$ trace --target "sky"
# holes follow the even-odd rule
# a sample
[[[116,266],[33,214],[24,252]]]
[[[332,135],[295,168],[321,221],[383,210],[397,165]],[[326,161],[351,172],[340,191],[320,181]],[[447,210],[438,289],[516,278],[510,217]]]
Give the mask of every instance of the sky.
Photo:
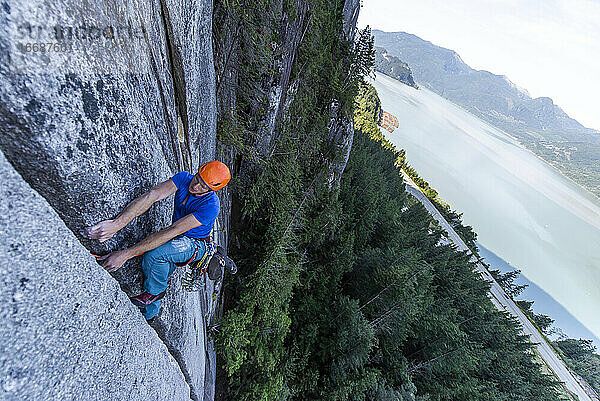
[[[516,85],[527,90],[532,97],[548,96],[568,114],[585,126],[600,130],[600,7],[600,0],[401,0],[363,0],[358,22],[359,29],[368,25],[372,28],[390,32],[402,31],[414,34],[436,45],[455,50],[471,68],[486,70],[495,74],[504,75]]]

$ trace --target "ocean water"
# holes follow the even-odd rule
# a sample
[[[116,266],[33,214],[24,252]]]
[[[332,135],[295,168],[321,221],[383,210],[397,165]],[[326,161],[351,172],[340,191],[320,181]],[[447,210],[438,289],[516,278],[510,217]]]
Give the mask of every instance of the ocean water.
[[[528,151],[509,135],[495,128],[427,89],[416,90],[382,74],[378,74],[372,83],[377,90],[384,110],[398,116],[399,126],[392,134],[382,130],[388,139],[398,147],[405,149],[408,161],[454,209],[463,213],[463,221],[474,228],[478,235],[478,242],[511,266],[520,269],[527,278],[562,306],[597,337],[600,337],[600,201]],[[562,327],[567,334],[577,337],[566,328]],[[544,313],[554,317],[546,309]]]
[[[555,321],[552,326],[554,328],[560,328],[562,332],[571,338],[592,340],[598,354],[600,354],[600,338],[594,334],[571,314],[559,303],[541,288],[531,281],[522,272],[514,282],[519,285],[528,285],[516,299],[523,300],[534,301],[533,308],[534,312],[540,314],[548,315]],[[482,245],[478,243],[479,254],[491,268],[499,270],[504,273],[516,270],[515,268],[486,248]],[[561,334],[557,332],[548,335],[550,339],[557,340],[561,338]]]

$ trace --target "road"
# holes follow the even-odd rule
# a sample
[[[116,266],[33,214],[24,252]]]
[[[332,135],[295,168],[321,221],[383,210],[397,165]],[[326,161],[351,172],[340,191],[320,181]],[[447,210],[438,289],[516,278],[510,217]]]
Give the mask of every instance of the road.
[[[563,382],[570,391],[578,396],[580,401],[593,401],[591,397],[586,393],[575,377],[536,328],[517,306],[512,299],[509,298],[502,288],[494,279],[483,264],[475,257],[467,246],[441,214],[414,182],[404,171],[402,171],[406,186],[407,191],[417,199],[429,212],[432,216],[448,234],[449,239],[456,245],[459,250],[466,251],[472,255],[472,259],[476,264],[478,272],[491,284],[489,296],[493,303],[499,310],[508,312],[515,317],[521,324],[523,332],[529,336],[531,341],[536,345],[537,349],[549,367],[555,374],[558,379]]]

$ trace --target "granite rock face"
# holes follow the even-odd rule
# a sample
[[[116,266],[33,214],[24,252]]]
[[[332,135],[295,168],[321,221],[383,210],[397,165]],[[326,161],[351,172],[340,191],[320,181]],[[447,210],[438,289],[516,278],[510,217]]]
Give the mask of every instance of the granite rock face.
[[[46,201],[30,187],[12,167],[0,151],[0,173],[3,178],[0,194],[0,264],[2,290],[0,294],[0,399],[7,400],[159,400],[189,400],[189,388],[179,367],[155,332],[151,329],[117,284],[93,259]]]
[[[338,152],[337,156],[331,162],[329,167],[328,183],[331,189],[339,185],[341,176],[347,164],[352,146],[354,133],[354,127],[352,119],[345,117],[341,111],[337,102],[333,102],[330,107],[329,139]],[[345,0],[343,11],[343,23],[345,40],[354,41],[356,30],[356,24],[360,9],[360,0]]]
[[[77,233],[81,228],[115,216],[134,198],[181,170],[194,171],[200,163],[214,158],[216,129],[215,83],[212,50],[212,2],[206,0],[190,1],[155,0],[134,3],[53,1],[5,1],[0,9],[0,147],[6,158],[27,183],[47,201],[65,224],[90,252],[101,254],[128,247],[171,222],[172,201],[166,200],[154,206],[107,242],[101,244],[81,238]],[[192,389],[192,397],[204,393],[205,335],[203,304],[198,293],[184,293],[175,277],[164,300],[157,331],[178,362]],[[135,258],[113,275],[128,296],[140,292],[140,258]],[[116,308],[115,302],[99,300],[93,307],[103,314]],[[70,321],[66,314],[64,325],[82,326],[81,320]],[[91,291],[107,284],[100,280],[95,287],[91,279],[87,288]],[[69,252],[56,243],[54,252],[60,255]],[[69,296],[76,300],[83,295],[75,289]],[[86,258],[73,263],[74,268],[88,262]],[[147,379],[138,376],[132,387]],[[117,369],[106,360],[106,370]],[[141,358],[140,365],[153,363]],[[105,277],[99,265],[92,264]],[[107,326],[105,331],[114,331],[115,327]]]
[[[163,21],[167,37],[167,49],[170,72],[173,78],[175,102],[183,130],[183,136],[179,128],[179,141],[183,143],[182,155],[185,169],[196,170],[199,164],[214,158],[216,142],[216,119],[215,76],[212,45],[212,1],[202,0],[160,0]]]
[[[167,62],[165,34],[158,9],[138,10],[143,22],[138,24],[135,9],[116,11],[99,2],[89,7],[78,6],[64,2],[51,7],[43,3],[11,3],[8,11],[3,9],[1,43],[0,123],[1,127],[0,145],[7,158],[31,186],[46,198],[72,231],[114,216],[130,201],[183,166],[176,158],[177,121],[172,81]],[[158,207],[135,221],[103,246],[94,241],[84,243],[93,251],[100,254],[135,243],[151,231],[169,223],[169,209]],[[112,46],[112,41],[103,36],[93,40],[88,38],[90,28],[129,25],[138,32],[124,32],[123,45]],[[40,41],[56,41],[69,47],[64,52],[25,51],[22,47]],[[122,284],[132,287],[138,282],[135,266],[127,266],[116,275]],[[63,42],[56,40],[56,25],[62,31]],[[149,50],[146,36],[154,45]],[[114,36],[122,35],[114,27]]]
[[[329,139],[336,149],[338,155],[329,164],[328,184],[330,188],[335,188],[339,186],[341,177],[349,159],[353,141],[354,133],[354,128],[353,121],[343,116],[337,103],[333,103],[330,108],[330,117],[328,130],[329,132]]]
[[[275,73],[270,81],[265,83],[267,95],[267,106],[264,118],[259,130],[257,149],[260,154],[267,155],[274,147],[272,146],[277,137],[277,124],[282,115],[290,87],[290,79],[297,49],[303,39],[308,21],[309,3],[302,0],[295,0],[292,4],[296,14],[294,18],[285,12],[281,12],[277,34],[279,44],[273,43],[274,62],[272,67]],[[278,4],[275,9],[283,8],[283,1]]]
[[[343,10],[343,14],[344,34],[347,39],[352,40],[354,37],[355,31],[360,9],[360,0],[345,0]]]

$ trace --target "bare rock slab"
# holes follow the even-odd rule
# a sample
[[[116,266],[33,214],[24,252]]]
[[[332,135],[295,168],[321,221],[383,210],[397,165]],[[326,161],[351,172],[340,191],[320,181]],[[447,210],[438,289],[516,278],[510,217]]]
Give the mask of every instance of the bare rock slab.
[[[113,279],[93,259],[46,201],[24,182],[0,152],[0,173],[4,179],[0,190],[0,343],[0,399],[9,400],[189,400],[189,387],[178,365],[154,331],[150,328]]]

